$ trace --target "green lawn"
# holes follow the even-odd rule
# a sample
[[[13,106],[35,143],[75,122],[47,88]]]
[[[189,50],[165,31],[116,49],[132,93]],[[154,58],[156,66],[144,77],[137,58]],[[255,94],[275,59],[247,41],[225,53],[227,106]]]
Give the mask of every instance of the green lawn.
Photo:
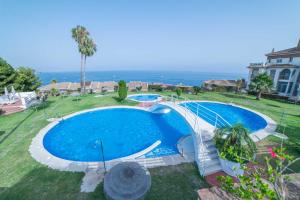
[[[95,192],[87,194],[85,193],[80,193],[80,186],[83,173],[62,172],[50,169],[36,162],[29,154],[28,149],[32,139],[38,132],[38,131],[49,123],[45,119],[66,115],[80,110],[102,106],[115,105],[121,104],[115,98],[116,94],[110,94],[112,95],[95,99],[94,95],[88,95],[75,102],[73,98],[50,97],[44,108],[36,111],[31,109],[21,113],[0,117],[0,199],[91,199],[104,199],[101,184],[97,187]],[[290,152],[296,156],[300,156],[300,116],[300,106],[281,102],[263,99],[257,102],[254,97],[243,95],[236,95],[232,93],[217,93],[207,92],[196,95],[186,95],[189,99],[212,100],[236,103],[259,111],[269,116],[279,123],[286,126],[285,132],[291,138],[286,144]],[[152,184],[151,191],[146,199],[195,199],[196,195],[195,191],[202,187],[207,187],[206,183],[199,177],[197,168],[192,164],[185,164],[176,166],[155,168],[150,170],[152,177]],[[265,146],[277,144],[279,140],[270,136],[259,144],[261,152],[264,152]],[[134,105],[137,103],[124,101],[123,105]],[[300,164],[297,162],[294,168],[300,170]],[[279,126],[279,131],[283,130],[283,126]],[[162,93],[166,95],[170,93]],[[285,114],[282,116],[283,110]]]

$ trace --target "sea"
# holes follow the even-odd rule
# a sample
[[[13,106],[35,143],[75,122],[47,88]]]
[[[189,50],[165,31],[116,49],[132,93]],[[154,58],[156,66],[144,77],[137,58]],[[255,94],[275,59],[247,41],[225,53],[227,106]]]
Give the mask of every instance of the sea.
[[[194,86],[198,86],[202,84],[206,80],[211,80],[215,79],[220,80],[234,80],[244,78],[245,80],[248,74],[236,73],[205,72],[185,71],[87,71],[86,74],[86,81],[114,81],[125,80],[126,82],[131,81],[140,81],[152,83],[155,82],[170,84],[180,84]],[[80,72],[38,72],[37,74],[42,82],[42,85],[50,84],[51,80],[55,80],[58,82],[80,82]]]

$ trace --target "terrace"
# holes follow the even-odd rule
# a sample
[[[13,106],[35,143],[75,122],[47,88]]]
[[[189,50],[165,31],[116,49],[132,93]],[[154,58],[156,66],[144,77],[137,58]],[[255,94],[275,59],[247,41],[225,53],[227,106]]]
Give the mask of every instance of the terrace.
[[[0,172],[1,176],[0,183],[0,199],[52,199],[58,197],[64,199],[84,198],[87,199],[104,199],[102,188],[102,184],[99,184],[94,192],[88,193],[84,193],[80,192],[80,187],[84,173],[81,172],[77,173],[57,171],[49,168],[35,161],[30,155],[28,150],[32,140],[39,131],[48,124],[47,119],[67,115],[81,110],[105,106],[120,105],[127,105],[132,106],[138,103],[130,101],[119,102],[114,98],[116,94],[112,93],[99,99],[91,95],[80,97],[80,101],[73,101],[72,97],[63,98],[59,97],[50,97],[43,107],[37,110],[29,109],[23,112],[8,116],[0,117],[1,130],[0,141]],[[256,101],[253,96],[224,93],[207,92],[197,95],[183,95],[193,100],[207,100],[218,101],[237,104],[260,112],[267,115],[276,121],[278,125],[278,131],[283,132],[290,138],[285,144],[290,153],[298,157],[300,154],[299,148],[300,139],[298,133],[300,132],[299,119],[300,107],[293,104],[284,103],[277,101],[264,99],[260,101]],[[208,188],[209,184],[200,176],[197,167],[194,163],[185,163],[180,165],[160,167],[150,169],[152,180],[152,187],[146,199],[164,199],[164,197],[172,199],[195,199],[197,195],[196,191],[202,188]],[[263,163],[262,158],[267,152],[267,147],[277,145],[281,142],[277,137],[270,136],[258,143],[258,158]],[[299,167],[300,163],[296,163],[290,168],[295,172],[299,173]],[[166,95],[172,94],[168,92],[159,93],[159,94]]]

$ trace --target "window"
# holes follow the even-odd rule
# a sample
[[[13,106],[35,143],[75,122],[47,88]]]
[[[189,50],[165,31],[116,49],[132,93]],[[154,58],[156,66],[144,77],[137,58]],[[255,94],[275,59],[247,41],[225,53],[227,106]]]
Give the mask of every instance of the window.
[[[276,62],[278,63],[282,63],[282,59],[277,59]]]
[[[292,85],[293,87],[293,82],[290,82],[289,87],[287,93],[290,94],[291,93]]]
[[[277,87],[277,91],[280,93],[285,93],[287,86],[288,83],[286,82],[278,82]]]
[[[273,82],[274,82],[275,74],[276,74],[276,70],[272,69],[274,70],[270,70],[270,76]]]
[[[293,61],[293,57],[290,57],[289,60],[289,62],[292,62]]]
[[[285,69],[281,71],[279,75],[279,80],[288,80],[290,75],[290,70],[289,69]]]
[[[251,79],[255,78],[258,74],[259,70],[258,69],[254,69],[252,70]]]
[[[269,63],[271,63],[271,59],[269,57],[268,62]]]

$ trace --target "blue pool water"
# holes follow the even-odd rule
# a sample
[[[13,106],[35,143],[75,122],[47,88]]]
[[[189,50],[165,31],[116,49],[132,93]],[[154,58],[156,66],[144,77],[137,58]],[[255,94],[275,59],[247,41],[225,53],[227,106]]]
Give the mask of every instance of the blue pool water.
[[[195,113],[197,112],[195,106],[195,104],[199,104],[217,113],[232,125],[239,123],[243,124],[250,132],[254,132],[264,128],[267,126],[267,122],[260,116],[255,113],[248,110],[231,105],[212,102],[194,102],[190,103],[185,104]],[[211,124],[214,125],[214,121],[210,120],[212,119],[206,116],[208,115],[199,114],[204,112],[201,108],[198,115],[206,121]]]
[[[51,154],[64,159],[78,161],[102,161],[101,147],[99,140],[101,139],[103,143],[104,153],[105,160],[110,160],[130,155],[140,151],[148,147],[158,140],[161,140],[161,144],[146,155],[146,157],[169,155],[178,153],[176,145],[179,138],[192,132],[191,128],[182,117],[174,110],[166,114],[156,114],[143,110],[127,108],[109,108],[80,114],[62,121],[51,129],[45,136],[43,142],[45,147]]]
[[[132,95],[127,98],[129,99],[140,102],[148,102],[157,101],[160,97],[161,99],[161,96],[156,94],[143,94],[139,95]]]

